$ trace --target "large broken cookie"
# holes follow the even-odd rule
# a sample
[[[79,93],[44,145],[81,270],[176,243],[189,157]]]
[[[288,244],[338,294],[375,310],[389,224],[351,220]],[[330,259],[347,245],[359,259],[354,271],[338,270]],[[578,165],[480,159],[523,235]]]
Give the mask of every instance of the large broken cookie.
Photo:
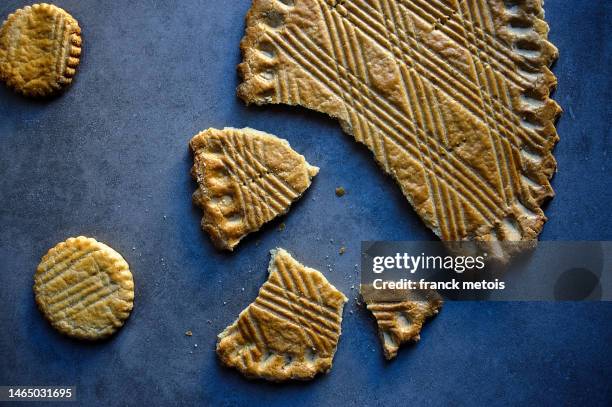
[[[69,85],[72,81],[80,62],[81,48],[81,30],[77,21],[64,10],[53,5],[43,3],[25,7],[16,11],[8,17],[0,30],[0,79],[5,81],[7,85],[26,96],[39,97],[46,96],[56,93]]]
[[[218,336],[217,352],[223,364],[236,368],[246,376],[252,378],[262,378],[274,381],[281,381],[293,379],[304,380],[313,378],[317,373],[326,372],[331,368],[333,358],[341,331],[342,311],[347,298],[326,280],[319,271],[304,266],[291,257],[289,253],[282,249],[271,250],[272,257],[269,268],[269,277],[261,288],[255,301],[239,314],[238,319]]]
[[[391,301],[377,296],[371,288],[362,286],[361,293],[367,305],[367,309],[371,311],[376,320],[383,349],[386,359],[391,359],[396,356],[401,344],[408,342],[416,342],[420,340],[420,332],[427,319],[438,314],[443,302],[439,294],[431,290],[418,290],[404,291],[405,301]]]
[[[221,130],[211,128],[193,137],[190,143],[194,156],[194,164],[192,174],[198,183],[198,188],[193,195],[193,200],[203,211],[202,227],[209,233],[214,243],[218,248],[232,250],[245,235],[259,229],[263,224],[288,211],[292,202],[299,198],[310,185],[312,179],[318,172],[318,168],[310,165],[303,156],[294,151],[287,141],[266,133],[247,128],[243,129],[226,128]]]
[[[547,67],[557,58],[557,49],[547,41],[548,25],[544,22],[541,0],[299,0],[255,0],[247,16],[246,34],[241,44],[244,59],[239,68],[243,81],[238,90],[239,96],[250,104],[281,103],[304,106],[330,115],[340,120],[343,128],[372,151],[381,167],[397,181],[406,197],[427,225],[443,240],[536,240],[546,219],[540,206],[545,199],[554,196],[549,180],[557,167],[551,152],[558,138],[553,124],[561,109],[548,95],[557,80]]]

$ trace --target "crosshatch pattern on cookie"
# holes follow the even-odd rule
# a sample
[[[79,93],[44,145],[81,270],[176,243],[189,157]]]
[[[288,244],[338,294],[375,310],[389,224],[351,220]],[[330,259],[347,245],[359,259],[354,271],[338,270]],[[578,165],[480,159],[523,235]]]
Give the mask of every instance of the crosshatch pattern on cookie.
[[[203,211],[202,227],[211,235],[214,243],[218,248],[232,250],[244,236],[259,229],[263,224],[287,212],[293,201],[297,200],[311,184],[311,180],[318,172],[318,168],[310,165],[303,156],[294,151],[287,141],[266,133],[250,129],[226,128],[222,130],[209,129],[193,137],[190,143],[194,156],[194,164],[192,174],[198,183],[198,188],[193,195],[193,200]]]
[[[248,377],[279,381],[294,379],[304,380],[313,378],[316,374],[330,370],[341,331],[342,311],[347,298],[326,280],[319,271],[304,266],[291,257],[289,253],[282,249],[272,250],[268,279],[261,288],[255,301],[242,311],[237,320],[220,334],[217,346],[217,353],[224,364],[236,368]]]
[[[554,123],[561,109],[548,95],[557,81],[548,67],[558,56],[556,48],[547,41],[548,25],[544,22],[541,0],[311,0],[255,0],[247,16],[246,34],[241,44],[244,59],[239,68],[243,81],[238,89],[238,95],[248,103],[280,103],[304,106],[338,118],[344,130],[372,151],[381,167],[397,181],[406,197],[427,225],[443,240],[535,240],[540,233],[546,218],[540,206],[554,194],[549,181],[557,166],[551,152],[558,139]]]
[[[121,255],[109,247],[91,238],[80,236],[58,244],[43,257],[34,277],[34,288],[35,298],[39,308],[54,328],[67,335],[82,339],[99,339],[109,336],[122,326],[132,310],[134,295],[134,285],[132,275],[126,262]]]
[[[8,86],[27,96],[38,97],[48,96],[60,91],[72,82],[80,62],[82,41],[81,30],[77,21],[63,9],[49,4],[43,3],[30,6],[18,10],[9,16],[0,29],[0,78],[6,82]]]
[[[420,339],[420,333],[427,319],[432,317],[438,314],[442,306],[443,302],[441,296],[433,290],[421,293],[422,299],[406,301],[389,302],[375,301],[366,301],[368,310],[371,311],[376,321],[383,350],[386,359],[392,359],[396,356],[401,344],[409,342],[418,342]],[[411,294],[415,295],[418,293],[414,292]]]

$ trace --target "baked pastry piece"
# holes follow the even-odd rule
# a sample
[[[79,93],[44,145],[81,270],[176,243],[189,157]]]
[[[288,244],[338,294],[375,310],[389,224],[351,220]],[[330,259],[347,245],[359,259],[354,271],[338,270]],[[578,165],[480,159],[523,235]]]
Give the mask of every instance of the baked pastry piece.
[[[385,359],[391,359],[396,356],[400,346],[406,342],[416,342],[420,340],[420,332],[427,319],[437,315],[443,304],[442,298],[437,292],[430,290],[414,290],[399,292],[394,295],[404,295],[404,300],[391,301],[380,296],[372,291],[371,287],[361,287],[361,293],[366,303],[367,309],[371,311],[377,323],[379,335],[383,348]]]
[[[547,67],[558,57],[557,49],[547,41],[548,26],[544,21],[541,0],[306,0],[254,0],[246,20],[246,33],[241,44],[243,60],[238,69],[243,79],[237,93],[245,102],[258,104],[279,103],[304,106],[331,115],[339,120],[343,129],[369,148],[382,168],[396,180],[406,197],[426,224],[444,241],[473,240],[495,241],[536,240],[546,219],[540,205],[554,194],[549,181],[555,171],[556,163],[551,152],[558,139],[554,123],[561,109],[548,95],[557,80]]]
[[[23,95],[34,97],[48,96],[61,90],[71,83],[75,74],[80,61],[82,39],[81,30],[77,21],[63,9],[53,5],[42,3],[19,9],[9,16],[0,29],[0,77],[7,85]]]
[[[190,143],[194,156],[194,165],[191,173],[197,181],[198,188],[193,195],[193,202],[203,209],[202,228],[209,233],[215,246],[221,249],[232,250],[247,234],[258,230],[263,224],[288,211],[292,202],[298,199],[311,184],[311,180],[318,172],[318,168],[310,165],[303,156],[294,151],[287,141],[270,134],[247,128],[243,129],[226,128],[222,130],[210,128],[193,137]]]
[[[333,358],[341,331],[342,311],[347,298],[326,280],[319,271],[304,266],[291,257],[289,253],[280,248],[271,251],[272,258],[270,263],[268,279],[261,288],[255,301],[242,311],[236,321],[218,335],[217,354],[225,365],[238,369],[241,373],[250,378],[262,378],[273,381],[283,381],[293,379],[305,380],[313,378],[317,373],[326,372],[331,368]]]
[[[122,326],[132,310],[134,295],[134,282],[128,265],[121,255],[108,246],[91,238],[80,236],[60,243],[50,250],[41,260],[34,277],[34,288],[35,298],[39,308],[49,322],[59,331],[71,337],[93,340],[108,337]]]

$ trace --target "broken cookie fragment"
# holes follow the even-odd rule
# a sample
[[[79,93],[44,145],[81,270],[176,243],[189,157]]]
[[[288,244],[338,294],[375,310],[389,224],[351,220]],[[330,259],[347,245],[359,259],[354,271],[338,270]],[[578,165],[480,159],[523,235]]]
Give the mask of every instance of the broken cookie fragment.
[[[225,365],[238,369],[241,373],[250,378],[261,378],[272,381],[303,380],[311,379],[320,372],[327,372],[331,367],[341,331],[342,311],[347,298],[324,278],[319,271],[306,267],[295,260],[286,250],[280,248],[272,251],[268,279],[261,288],[255,301],[242,311],[236,321],[218,335],[217,354]]]
[[[404,195],[428,227],[444,241],[536,241],[546,219],[541,205],[554,195],[550,182],[557,166],[552,151],[558,139],[554,123],[562,109],[549,97],[557,79],[548,68],[559,52],[547,39],[548,31],[541,0],[406,0],[369,1],[303,0],[254,0],[246,18],[246,32],[241,44],[243,61],[238,68],[243,80],[236,92],[248,104],[279,104],[298,105],[324,113],[339,120],[344,130],[370,149],[379,165],[396,181]],[[499,253],[498,258],[506,257],[511,253]]]
[[[396,356],[401,344],[408,342],[416,342],[420,340],[420,332],[427,319],[438,314],[443,302],[439,294],[432,290],[395,290],[394,295],[400,295],[405,300],[392,300],[379,293],[380,290],[373,290],[371,286],[361,286],[361,292],[368,310],[372,312],[377,324],[386,360],[392,359]]]
[[[193,201],[203,209],[202,228],[209,233],[216,247],[231,250],[249,233],[256,231],[265,223],[287,212],[293,201],[297,200],[310,185],[312,179],[318,172],[318,168],[310,165],[303,156],[294,151],[287,141],[270,134],[247,128],[242,129],[226,128],[222,130],[210,128],[193,137],[190,143],[194,156],[194,165],[191,173],[197,181],[198,188],[193,195]]]

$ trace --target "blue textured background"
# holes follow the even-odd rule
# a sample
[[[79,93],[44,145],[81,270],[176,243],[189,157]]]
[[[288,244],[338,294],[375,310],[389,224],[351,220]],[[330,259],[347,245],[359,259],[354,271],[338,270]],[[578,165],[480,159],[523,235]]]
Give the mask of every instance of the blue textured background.
[[[32,102],[0,88],[0,385],[76,385],[83,405],[195,404],[214,405],[436,405],[577,404],[610,405],[612,398],[612,303],[449,303],[424,330],[420,344],[405,347],[390,364],[383,359],[372,317],[355,303],[359,241],[433,239],[389,177],[382,174],[365,148],[354,143],[332,119],[300,108],[277,107],[247,108],[235,96],[237,62],[249,0],[227,2],[205,1],[70,1],[57,1],[78,19],[84,31],[84,55],[76,82],[64,96],[49,102]],[[610,140],[611,1],[599,0],[547,1],[547,16],[552,28],[550,36],[562,53],[554,69],[560,85],[555,97],[566,111],[558,125],[561,140],[555,152],[560,168],[553,181],[557,196],[545,210],[550,219],[540,238],[551,240],[612,240]],[[219,364],[214,353],[215,337],[255,296],[266,275],[269,248],[283,246],[305,263],[324,271],[327,277],[352,298],[345,310],[342,336],[331,373],[308,383],[278,385],[248,380]],[[246,239],[232,256],[216,252],[199,226],[200,214],[189,198],[195,186],[188,173],[192,162],[187,146],[190,137],[206,127],[249,126],[283,136],[322,171],[304,197],[286,216]],[[36,309],[31,289],[33,272],[41,256],[56,243],[77,234],[91,235],[120,251],[131,265],[136,283],[135,309],[125,327],[109,341],[93,345],[74,341],[55,333]],[[1,17],[28,2],[3,0],[0,6]],[[342,185],[349,192],[342,199],[334,196],[334,187]],[[349,249],[344,256],[337,256],[341,244]],[[277,231],[280,221],[287,223],[284,232]],[[193,338],[183,335],[190,328]]]

